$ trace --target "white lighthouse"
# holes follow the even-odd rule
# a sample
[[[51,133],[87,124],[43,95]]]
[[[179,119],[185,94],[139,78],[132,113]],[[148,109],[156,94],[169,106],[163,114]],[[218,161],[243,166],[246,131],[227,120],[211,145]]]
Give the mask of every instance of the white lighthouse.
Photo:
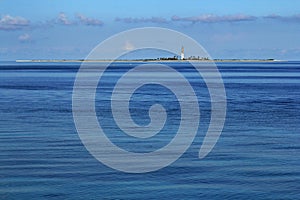
[[[184,47],[182,46],[181,50],[181,54],[180,59],[183,60],[184,60]]]

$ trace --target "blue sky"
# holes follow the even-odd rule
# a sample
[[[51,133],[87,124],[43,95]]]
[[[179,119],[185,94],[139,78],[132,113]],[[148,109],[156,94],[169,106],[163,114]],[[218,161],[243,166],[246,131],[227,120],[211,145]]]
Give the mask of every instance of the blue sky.
[[[132,28],[151,26],[170,28],[186,34],[198,41],[208,52],[212,58],[271,58],[289,60],[300,60],[300,1],[292,0],[207,0],[189,0],[185,1],[173,0],[153,0],[149,1],[133,0],[116,0],[112,1],[94,0],[79,0],[75,1],[67,0],[0,0],[0,60],[31,59],[47,58],[60,59],[84,58],[97,44],[113,34]]]

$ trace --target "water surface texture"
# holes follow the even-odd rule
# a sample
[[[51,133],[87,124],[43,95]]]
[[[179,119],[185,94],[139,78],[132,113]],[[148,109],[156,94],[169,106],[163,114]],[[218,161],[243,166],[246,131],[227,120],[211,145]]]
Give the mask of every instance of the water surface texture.
[[[216,63],[223,77],[227,98],[227,117],[222,135],[211,153],[203,160],[198,159],[198,152],[209,123],[210,113],[209,95],[204,82],[193,77],[198,75],[183,63],[167,63],[182,72],[191,80],[192,87],[198,87],[197,94],[200,102],[201,118],[200,127],[194,142],[181,158],[169,166],[154,172],[142,174],[130,174],[117,171],[107,167],[90,155],[81,142],[75,128],[72,113],[72,93],[75,77],[80,64],[76,63],[26,63],[0,62],[0,199],[202,199],[300,199],[300,76],[300,62],[230,63]],[[109,90],[126,69],[130,68],[137,63],[116,63],[104,81],[105,88],[97,92],[96,106],[100,123],[104,126],[108,136],[115,144],[129,151],[142,152],[152,151],[167,144],[178,127],[179,106],[173,94],[168,90],[155,85],[149,85],[142,88],[132,97],[131,108],[132,117],[137,124],[145,125],[150,122],[147,113],[149,106],[159,103],[167,108],[169,126],[164,127],[161,133],[149,140],[132,140],[125,137],[116,126],[115,122],[110,118],[109,101]]]

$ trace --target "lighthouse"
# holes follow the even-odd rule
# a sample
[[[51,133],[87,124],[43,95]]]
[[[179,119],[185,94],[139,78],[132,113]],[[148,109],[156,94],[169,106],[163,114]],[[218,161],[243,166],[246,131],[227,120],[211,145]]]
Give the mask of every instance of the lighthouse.
[[[182,45],[181,51],[181,55],[180,59],[183,60],[184,60],[184,47]]]

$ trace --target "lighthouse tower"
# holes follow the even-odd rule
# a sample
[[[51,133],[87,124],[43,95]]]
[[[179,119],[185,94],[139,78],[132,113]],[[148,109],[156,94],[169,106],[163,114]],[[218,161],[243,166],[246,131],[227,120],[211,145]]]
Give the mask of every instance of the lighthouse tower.
[[[181,51],[181,55],[180,59],[183,60],[184,60],[184,47],[182,45]]]

